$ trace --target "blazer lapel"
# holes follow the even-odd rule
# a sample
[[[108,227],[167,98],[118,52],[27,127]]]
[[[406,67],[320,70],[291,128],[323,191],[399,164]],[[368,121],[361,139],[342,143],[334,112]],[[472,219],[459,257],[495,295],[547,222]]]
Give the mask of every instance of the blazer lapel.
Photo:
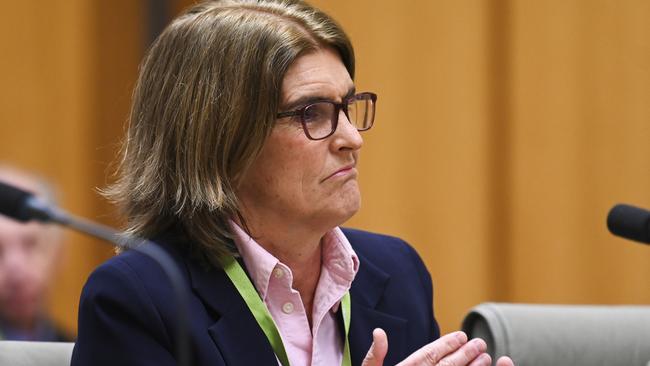
[[[223,270],[215,267],[207,271],[196,264],[188,265],[193,290],[206,306],[218,314],[216,322],[208,327],[208,331],[215,344],[227,365],[270,365],[277,364],[277,359],[269,342],[242,298]]]
[[[383,364],[396,364],[409,355],[404,355],[405,346],[404,342],[407,320],[389,314],[377,309],[387,284],[390,280],[390,276],[359,255],[360,265],[359,270],[351,287],[351,307],[350,342],[352,365],[361,365],[372,343],[372,331],[376,328],[381,328],[388,334],[389,350]]]

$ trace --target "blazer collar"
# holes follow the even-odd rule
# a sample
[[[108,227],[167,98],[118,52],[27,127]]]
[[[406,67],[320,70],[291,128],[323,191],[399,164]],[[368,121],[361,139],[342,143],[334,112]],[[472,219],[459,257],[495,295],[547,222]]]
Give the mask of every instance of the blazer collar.
[[[360,262],[360,268],[350,290],[352,303],[350,333],[350,346],[353,365],[361,365],[372,343],[372,331],[376,328],[382,328],[389,336],[389,351],[384,364],[396,364],[404,358],[402,350],[407,346],[404,344],[407,320],[382,311],[378,307],[383,296],[391,276],[379,268],[358,253]]]
[[[193,292],[200,298],[204,305],[215,313],[215,322],[208,327],[208,331],[224,360],[226,365],[247,365],[262,364],[266,365],[277,364],[277,359],[269,342],[242,298],[223,270],[218,268],[205,269],[196,262],[188,260],[187,265]]]
[[[375,309],[384,292],[386,286],[391,276],[385,272],[366,259],[366,258],[358,254],[360,262],[360,268],[351,286],[351,292],[354,296],[355,301],[369,308]]]

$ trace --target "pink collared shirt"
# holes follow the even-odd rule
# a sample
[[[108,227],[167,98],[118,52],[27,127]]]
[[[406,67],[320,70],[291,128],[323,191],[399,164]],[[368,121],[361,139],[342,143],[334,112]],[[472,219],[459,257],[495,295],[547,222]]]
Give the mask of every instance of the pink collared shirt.
[[[232,223],[235,236],[235,243],[254,285],[267,307],[279,330],[291,366],[326,366],[341,365],[344,345],[344,341],[339,332],[336,313],[343,295],[348,291],[359,267],[359,260],[346,237],[338,227],[326,233],[321,242],[322,248],[322,265],[321,272],[313,302],[311,329],[299,292],[292,288],[293,278],[291,270],[261,246],[237,225]]]

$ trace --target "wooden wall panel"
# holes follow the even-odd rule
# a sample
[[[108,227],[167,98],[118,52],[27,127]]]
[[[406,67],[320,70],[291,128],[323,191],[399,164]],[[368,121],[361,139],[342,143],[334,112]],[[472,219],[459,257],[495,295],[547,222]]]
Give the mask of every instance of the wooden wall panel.
[[[647,247],[616,239],[607,233],[604,223],[607,210],[619,200],[650,207],[650,108],[648,104],[650,87],[650,6],[645,1],[552,1],[542,2],[522,1],[513,3],[512,50],[512,123],[511,178],[510,232],[507,239],[512,255],[509,298],[515,301],[587,303],[650,303],[650,253]]]

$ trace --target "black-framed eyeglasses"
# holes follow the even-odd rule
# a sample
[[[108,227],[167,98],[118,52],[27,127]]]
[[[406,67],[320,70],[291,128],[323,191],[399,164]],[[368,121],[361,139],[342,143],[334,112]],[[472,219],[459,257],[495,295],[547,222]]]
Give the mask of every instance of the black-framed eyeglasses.
[[[281,112],[277,114],[277,118],[282,118],[294,116],[299,116],[304,131],[307,137],[312,140],[319,140],[324,139],[332,135],[336,130],[338,123],[340,112],[342,110],[352,125],[354,125],[358,131],[365,131],[369,129],[373,126],[375,114],[375,108],[377,97],[375,93],[367,92],[363,92],[345,98],[342,103],[338,103],[330,101],[320,101],[311,103],[299,109],[291,111]]]

